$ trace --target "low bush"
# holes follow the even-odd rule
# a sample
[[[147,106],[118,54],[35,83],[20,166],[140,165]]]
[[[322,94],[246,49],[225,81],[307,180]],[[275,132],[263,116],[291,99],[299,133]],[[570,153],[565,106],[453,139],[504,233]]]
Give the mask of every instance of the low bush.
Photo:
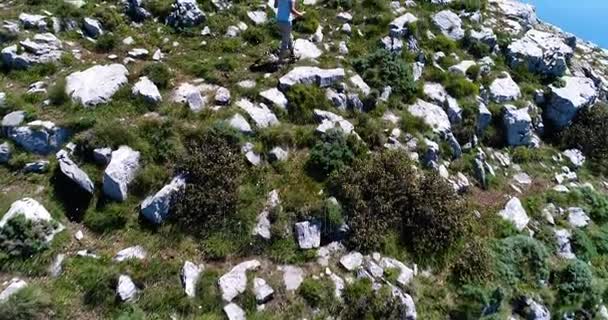
[[[487,0],[456,0],[458,1],[454,1],[449,5],[455,10],[464,10],[468,12],[476,12],[485,9],[487,6]]]
[[[574,260],[569,262],[566,267],[559,271],[557,273],[554,280],[556,283],[557,289],[559,293],[559,299],[565,304],[574,304],[582,302],[585,299],[593,299],[593,274],[588,264],[579,260]]]
[[[589,159],[591,163],[591,167],[598,172],[604,173],[608,173],[608,126],[604,125],[608,122],[608,105],[599,104],[591,108],[587,108],[580,111],[570,127],[565,129],[562,135],[562,143],[565,148],[579,148]]]
[[[357,158],[361,156],[365,153],[365,146],[353,135],[347,135],[338,129],[332,129],[322,136],[321,140],[312,148],[308,162],[308,167],[316,172],[320,173],[324,177],[351,164]]]
[[[332,107],[328,99],[326,98],[324,90],[316,86],[310,85],[295,85],[285,94],[289,102],[287,107],[289,120],[296,124],[307,124],[315,122],[314,115],[314,109],[326,110]]]
[[[462,76],[449,75],[444,83],[446,89],[448,93],[457,99],[465,98],[465,97],[477,95],[479,92],[478,86],[474,83],[468,80]]]
[[[116,35],[112,33],[104,33],[103,35],[99,36],[95,43],[95,49],[99,52],[109,52],[113,50],[116,46],[118,43],[118,39]]]
[[[109,306],[114,304],[116,300],[116,294],[115,290],[119,274],[105,263],[94,259],[72,259],[64,268],[64,272],[72,277],[79,290],[83,293],[83,304],[90,306]]]
[[[58,106],[62,105],[69,101],[70,98],[66,91],[66,81],[63,79],[59,79],[48,91],[48,97],[51,103],[52,104]]]
[[[311,34],[315,33],[320,23],[319,22],[320,18],[318,12],[313,10],[308,10],[304,16],[295,20],[293,23],[293,30],[300,33]]]
[[[238,195],[238,190],[244,170],[244,162],[235,138],[227,133],[215,128],[207,131],[202,134],[194,134],[188,138],[185,144],[186,151],[177,167],[177,171],[185,174],[188,182],[185,192],[177,199],[174,218],[186,229],[190,230],[199,235],[203,236],[225,225],[236,214]]]
[[[372,288],[372,281],[367,278],[357,280],[353,283],[346,286],[343,293],[344,307],[340,315],[342,319],[400,319],[402,314],[399,301],[391,295],[390,289],[386,286],[376,292]]]
[[[433,174],[421,176],[414,170],[411,162],[404,152],[386,151],[364,159],[356,160],[351,167],[333,175],[330,181],[330,187],[342,205],[347,222],[351,228],[350,242],[355,247],[367,251],[381,248],[386,234],[394,231],[400,234],[404,243],[418,258],[431,260],[442,257],[446,253],[453,249],[468,232],[471,217],[469,212],[453,190],[452,186]]]
[[[148,1],[147,1],[146,5],[148,9],[155,17],[160,17],[161,21],[165,19],[171,12],[174,1],[170,0],[150,0]]]
[[[324,303],[327,303],[332,300],[333,294],[333,289],[331,285],[327,281],[317,280],[310,278],[306,278],[299,287],[298,292],[307,302],[311,307],[315,308],[320,306]]]
[[[127,216],[131,214],[124,207],[119,204],[111,204],[102,209],[91,209],[85,214],[84,223],[89,229],[99,233],[104,233],[123,228],[127,221]]]
[[[266,34],[262,28],[252,27],[250,27],[242,33],[242,37],[245,41],[251,45],[259,45],[265,42],[266,38]]]
[[[8,299],[0,304],[0,320],[21,320],[44,319],[48,319],[52,318],[52,301],[50,296],[37,286],[33,285],[30,285],[19,291]]]
[[[549,270],[548,259],[550,254],[548,249],[539,241],[530,237],[517,235],[500,240],[494,247],[497,264],[496,273],[502,280],[511,285],[520,284],[531,284],[535,286],[539,286],[548,280],[549,274]]]
[[[54,228],[53,224],[42,220],[38,221],[27,220],[23,215],[19,215],[7,221],[6,225],[0,228],[0,260],[12,258],[28,258],[48,248],[46,237],[53,232]]]
[[[414,80],[411,66],[399,56],[383,49],[380,49],[366,56],[358,59],[353,62],[354,67],[367,83],[374,88],[381,90],[386,86],[391,86],[394,94],[402,96],[403,100],[406,102],[414,98],[418,92],[418,88]]]
[[[167,88],[170,82],[172,77],[172,73],[165,63],[153,63],[145,66],[142,72],[142,74],[146,76],[156,85],[161,89]]]
[[[474,239],[466,244],[463,251],[459,254],[451,268],[452,270],[452,275],[455,281],[460,284],[471,283],[480,283],[491,278],[493,271],[493,258],[491,252],[485,243],[481,242],[484,240]]]

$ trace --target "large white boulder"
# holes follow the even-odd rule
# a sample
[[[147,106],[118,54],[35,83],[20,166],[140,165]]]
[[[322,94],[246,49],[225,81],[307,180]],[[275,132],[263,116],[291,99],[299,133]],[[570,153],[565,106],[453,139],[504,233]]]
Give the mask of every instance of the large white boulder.
[[[27,287],[27,283],[25,281],[18,278],[14,278],[9,281],[3,283],[3,289],[0,293],[0,303],[6,302],[11,296],[17,293],[26,287]]]
[[[178,194],[183,191],[186,185],[185,177],[181,176],[177,176],[168,184],[166,185],[154,195],[146,198],[141,205],[141,212],[142,216],[152,223],[159,224],[165,221],[168,217],[172,206]]]
[[[556,87],[554,84],[549,86],[551,91],[546,112],[547,117],[556,127],[561,128],[567,126],[581,109],[591,106],[596,100],[598,96],[597,88],[591,79],[583,77],[571,77],[567,76],[562,78],[564,85],[563,87]]]
[[[254,270],[260,267],[261,263],[257,260],[249,260],[241,263],[231,269],[231,271],[225,274],[219,278],[218,283],[220,289],[222,293],[222,297],[225,301],[229,302],[245,291],[247,287],[247,271]]]
[[[340,259],[340,263],[345,269],[349,271],[353,271],[357,269],[362,266],[363,260],[363,255],[358,252],[354,251],[345,255]]]
[[[67,178],[72,181],[84,191],[92,195],[94,191],[94,185],[89,176],[76,165],[70,158],[68,154],[65,150],[61,150],[56,155],[59,165],[60,172]]]
[[[281,91],[276,88],[272,88],[267,90],[262,91],[259,95],[268,103],[273,105],[281,109],[286,110],[288,102],[286,97],[285,96]]]
[[[17,69],[26,69],[36,64],[53,63],[59,60],[63,54],[61,41],[51,33],[35,34],[32,39],[28,38],[20,42],[20,46],[14,45],[9,46],[3,49],[0,54],[2,61],[6,67]]]
[[[527,214],[520,201],[517,197],[512,197],[507,203],[504,209],[499,212],[499,215],[504,219],[511,222],[515,226],[518,231],[522,231],[527,225],[530,220]]]
[[[236,304],[234,303],[230,303],[223,307],[224,311],[228,320],[246,320],[246,314],[244,310]]]
[[[297,290],[300,286],[304,279],[305,274],[303,269],[296,266],[287,265],[283,266],[278,266],[278,270],[283,272],[283,280],[285,287],[286,291],[293,291]]]
[[[247,113],[251,118],[254,122],[258,128],[265,128],[279,124],[279,121],[275,114],[263,103],[255,104],[250,101],[246,99],[242,99],[238,101],[237,100],[236,105]]]
[[[132,94],[135,96],[142,97],[146,101],[150,103],[155,104],[162,102],[162,97],[158,88],[149,78],[145,77],[141,77],[136,84],[132,87]]]
[[[127,75],[128,71],[123,64],[112,64],[110,65],[98,65],[85,70],[73,73],[66,77],[66,93],[75,101],[87,107],[91,107],[100,104],[109,102],[114,94],[124,85],[128,83]]]
[[[53,239],[54,235],[63,230],[64,226],[54,221],[49,212],[37,201],[31,198],[23,198],[12,203],[8,211],[4,215],[0,221],[0,228],[3,228],[8,222],[10,220],[18,216],[23,216],[25,220],[34,221],[42,221],[50,223],[54,223],[55,227],[53,231],[48,234],[45,240],[49,242]]]
[[[521,21],[528,25],[533,25],[537,23],[538,19],[533,5],[516,0],[490,0],[489,2],[493,4],[497,7],[499,11],[508,17],[514,19]]]
[[[407,26],[410,24],[418,21],[418,18],[412,14],[408,12],[394,19],[389,25],[391,35],[396,38],[403,36],[407,33]]]
[[[185,292],[188,297],[196,297],[196,287],[201,274],[204,269],[204,265],[197,265],[189,261],[186,261],[181,271],[180,276],[181,282]]]
[[[443,35],[453,40],[459,40],[463,38],[465,34],[464,30],[462,27],[462,21],[459,16],[455,13],[449,10],[444,10],[435,14],[432,19],[434,23],[441,31]]]
[[[190,27],[196,26],[204,21],[206,17],[203,11],[199,8],[196,0],[176,0],[172,6],[172,10],[166,21],[167,24],[177,28]]]
[[[501,76],[494,80],[490,86],[489,90],[490,94],[490,99],[497,103],[503,103],[509,101],[513,101],[519,99],[521,96],[521,91],[519,87],[515,81],[513,81],[508,72],[504,72]]]
[[[316,222],[304,221],[295,224],[295,231],[299,246],[302,249],[306,249],[319,248],[321,241],[321,224]]]
[[[105,195],[114,200],[124,202],[127,198],[128,185],[135,177],[136,173],[139,168],[139,163],[140,153],[127,146],[122,146],[117,150],[112,152],[112,157],[110,162],[104,172],[103,181],[103,190]]]
[[[298,58],[303,59],[316,59],[320,57],[323,53],[312,41],[305,39],[296,39],[294,43],[294,53]]]
[[[567,71],[567,62],[573,55],[573,49],[566,44],[558,35],[533,29],[530,29],[522,38],[511,43],[507,49],[507,60],[513,68],[521,65],[532,72],[554,76],[561,76]]]
[[[422,100],[418,99],[416,103],[407,107],[410,114],[421,119],[436,132],[449,132],[451,129],[451,125],[450,120],[447,114],[444,109],[434,104],[429,103]]]
[[[503,118],[503,124],[508,145],[513,146],[525,146],[531,144],[533,135],[532,128],[533,130],[532,121],[527,108],[518,109],[512,105],[506,105],[504,109]]]
[[[324,133],[331,129],[336,129],[341,131],[347,134],[354,132],[354,125],[345,119],[341,116],[328,111],[316,109],[314,111],[315,117],[320,124],[316,130],[317,132]]]
[[[343,68],[329,69],[322,69],[317,67],[305,66],[296,67],[279,79],[279,87],[281,90],[285,90],[297,84],[315,84],[321,87],[327,87],[342,81],[345,76],[345,72]]]
[[[137,297],[138,291],[139,291],[137,287],[131,278],[127,275],[120,275],[118,281],[116,290],[117,294],[121,301],[126,302],[133,302]]]
[[[70,134],[68,130],[60,127],[50,121],[45,121],[37,120],[31,122],[24,126],[14,127],[6,129],[8,137],[17,144],[27,151],[37,154],[45,155],[58,150],[61,146],[68,138]]]

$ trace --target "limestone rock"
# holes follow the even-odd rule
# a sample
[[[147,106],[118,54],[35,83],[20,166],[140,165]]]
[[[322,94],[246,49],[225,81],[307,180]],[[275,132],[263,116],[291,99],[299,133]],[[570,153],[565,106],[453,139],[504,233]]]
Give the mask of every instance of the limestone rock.
[[[3,164],[8,163],[11,157],[11,148],[9,143],[5,142],[1,144],[0,145],[0,164]]]
[[[148,10],[144,8],[144,0],[124,0],[123,2],[125,9],[126,13],[135,21],[142,21],[153,16]]]
[[[61,41],[51,33],[46,33],[42,34],[37,34],[30,40],[29,38],[20,42],[21,51],[17,45],[9,46],[3,49],[0,53],[2,61],[6,67],[16,69],[26,69],[34,65],[38,64],[53,63],[58,61],[63,54]]]
[[[240,108],[247,112],[258,128],[265,128],[276,125],[280,122],[279,121],[275,114],[263,103],[257,105],[246,99],[241,99],[235,104]]]
[[[513,68],[522,65],[532,72],[554,76],[561,76],[567,71],[567,63],[573,55],[573,49],[566,44],[560,37],[554,34],[541,31],[534,29],[530,29],[522,38],[511,43],[507,49],[507,61]]]
[[[315,84],[321,87],[326,87],[331,86],[344,80],[345,74],[344,69],[339,68],[335,69],[323,69],[316,67],[302,66],[300,67],[296,67],[279,79],[279,88],[283,91],[297,84]]]
[[[503,125],[505,129],[506,138],[508,145],[513,146],[530,145],[533,133],[532,121],[527,108],[518,109],[514,106],[510,105],[506,105],[504,109],[503,121]]]
[[[96,19],[88,17],[85,17],[84,20],[83,26],[85,33],[89,36],[93,38],[97,38],[102,35],[104,34],[104,32],[100,21]]]
[[[141,214],[150,222],[156,224],[161,224],[168,218],[176,197],[185,189],[186,183],[186,179],[182,176],[177,176],[168,184],[166,185],[154,195],[146,198],[141,205]]]
[[[569,208],[568,209],[568,220],[569,222],[572,226],[581,228],[587,226],[591,220],[590,218],[581,207],[571,207]]]
[[[275,162],[280,162],[285,161],[288,159],[289,155],[288,151],[278,146],[272,149],[269,153],[269,160]]]
[[[354,251],[345,255],[340,259],[340,263],[345,269],[349,271],[353,271],[357,269],[362,266],[363,260],[363,255],[358,252]]]
[[[265,11],[249,11],[248,10],[247,15],[252,22],[256,25],[261,25],[267,22],[267,15]]]
[[[206,18],[205,14],[199,8],[196,0],[175,0],[170,15],[167,17],[166,22],[169,25],[177,28],[192,27],[197,25],[203,22]]]
[[[65,142],[69,136],[69,131],[63,128],[56,126],[53,122],[37,120],[29,123],[27,125],[14,128],[8,131],[8,137],[17,144],[27,151],[37,154],[44,155],[57,151]]]
[[[234,303],[229,303],[231,304],[226,305],[223,309],[228,319],[229,320],[246,320],[246,314],[244,310]]]
[[[139,163],[140,153],[127,146],[122,146],[117,150],[112,152],[112,159],[104,172],[103,181],[103,190],[105,195],[114,200],[124,202],[127,198],[127,191],[128,185],[135,177],[136,172],[139,168]]]
[[[260,96],[264,99],[270,104],[274,105],[274,106],[284,110],[286,110],[288,102],[287,99],[283,93],[276,88],[272,88],[267,90],[260,92]]]
[[[138,246],[129,247],[119,251],[114,257],[113,260],[117,262],[121,262],[126,261],[131,259],[142,260],[146,258],[147,254],[147,253],[143,247],[138,245]]]
[[[507,203],[504,209],[499,212],[499,215],[504,219],[512,222],[518,231],[522,231],[527,225],[530,219],[529,218],[519,199],[516,197],[512,197]]]
[[[246,271],[254,270],[260,267],[260,262],[256,260],[249,260],[241,263],[231,269],[231,271],[225,274],[218,279],[218,284],[222,293],[222,297],[225,301],[229,302],[245,291],[247,287],[247,278]]]
[[[285,287],[286,291],[293,291],[297,290],[300,286],[304,279],[304,270],[299,267],[287,265],[288,266],[282,266],[278,267],[279,271],[283,271],[283,280]]]
[[[128,71],[122,64],[113,64],[109,65],[98,65],[83,71],[73,73],[66,77],[66,93],[71,96],[73,100],[87,107],[91,107],[100,104],[109,102],[114,94],[124,85],[129,81],[127,80]]]
[[[551,91],[546,114],[547,117],[556,127],[561,128],[567,126],[581,109],[588,107],[594,103],[598,95],[596,87],[591,79],[582,77],[571,77],[567,76],[562,78],[566,85],[559,88],[552,85],[549,86]]]
[[[118,280],[118,284],[116,290],[117,294],[121,301],[126,302],[134,302],[137,297],[138,291],[139,291],[135,284],[132,280],[128,275],[120,275]]]
[[[515,83],[507,72],[504,72],[500,77],[493,81],[489,88],[490,92],[490,99],[497,103],[503,103],[509,101],[513,101],[519,99],[521,96],[521,92],[519,86]]]
[[[447,132],[451,130],[451,124],[447,114],[442,108],[438,106],[424,101],[419,99],[416,103],[408,107],[408,111],[414,116],[420,118],[429,126],[436,132]]]
[[[274,293],[274,290],[267,283],[264,279],[256,277],[254,280],[253,285],[253,290],[256,297],[256,300],[258,304],[262,304],[267,302],[267,301],[271,300]]]
[[[237,113],[231,118],[228,121],[229,126],[243,133],[248,134],[252,133],[253,131],[250,125],[247,121],[241,114]]]
[[[462,21],[458,15],[453,12],[449,10],[444,10],[435,14],[432,19],[434,23],[441,31],[443,35],[453,40],[459,40],[463,38],[465,34],[462,25]]]
[[[317,132],[324,133],[331,129],[338,129],[343,131],[344,133],[349,134],[354,131],[354,127],[349,121],[338,115],[330,112],[316,109],[315,108],[314,113],[317,121],[321,123],[316,130]]]
[[[162,97],[157,87],[149,78],[145,77],[141,77],[137,83],[133,86],[132,90],[132,94],[136,96],[142,97],[147,102],[154,104],[160,103],[162,101]]]
[[[259,215],[258,214],[256,225],[252,231],[252,235],[257,235],[268,241],[271,237],[271,223],[269,217],[270,213],[274,210],[279,207],[280,203],[279,195],[278,190],[272,190],[268,195],[265,207]]]
[[[302,249],[308,249],[317,248],[320,246],[321,238],[321,224],[316,222],[304,221],[295,224],[295,230],[298,241],[299,247]]]
[[[196,287],[201,274],[204,269],[204,265],[196,265],[190,261],[186,261],[182,269],[181,270],[180,277],[182,285],[184,288],[185,292],[188,297],[196,297]]]
[[[94,184],[85,172],[80,169],[69,157],[67,151],[62,150],[57,153],[57,159],[59,164],[59,168],[62,174],[66,177],[72,181],[84,191],[92,195],[94,191]]]
[[[576,258],[573,252],[570,240],[571,238],[571,234],[568,230],[564,229],[555,229],[554,231],[557,244],[558,248],[557,249],[557,254],[561,257],[567,259],[574,259]]]
[[[578,168],[582,167],[585,161],[585,157],[580,150],[576,149],[569,149],[562,152],[562,155],[567,158],[572,165],[576,168]]]
[[[0,292],[0,303],[4,303],[5,302],[13,295],[17,293],[21,290],[27,287],[27,283],[25,281],[18,278],[14,278],[9,281],[3,283],[3,285],[4,289]]]
[[[314,43],[309,40],[303,39],[296,39],[294,43],[294,52],[296,56],[301,59],[315,59],[319,58],[322,54],[322,52]]]
[[[8,221],[18,216],[23,216],[25,220],[34,221],[42,221],[50,223],[54,222],[49,212],[37,201],[31,198],[23,198],[12,203],[8,211],[4,215],[0,221],[0,228],[4,227]],[[63,230],[65,228],[60,224],[56,222],[56,227],[51,233],[47,235],[46,240],[48,243],[52,240],[55,234]]]

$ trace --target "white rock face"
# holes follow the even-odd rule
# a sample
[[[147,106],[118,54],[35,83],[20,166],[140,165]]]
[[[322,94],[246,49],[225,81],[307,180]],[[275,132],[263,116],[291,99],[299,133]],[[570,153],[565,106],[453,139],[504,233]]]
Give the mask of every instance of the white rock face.
[[[27,283],[25,281],[18,278],[14,278],[4,283],[3,284],[4,289],[0,293],[0,303],[7,301],[10,297],[26,287],[27,287]]]
[[[469,60],[464,60],[459,63],[448,68],[448,71],[454,74],[465,76],[468,69],[476,65],[475,61]]]
[[[223,309],[228,319],[229,320],[246,320],[246,314],[244,310],[234,303],[229,303],[231,304],[226,305]]]
[[[271,299],[274,293],[274,290],[267,283],[264,279],[256,277],[254,280],[253,285],[253,290],[256,297],[257,304],[261,304],[265,303]]]
[[[521,92],[519,86],[515,83],[507,72],[505,72],[500,77],[493,81],[490,87],[490,99],[497,103],[503,103],[509,101],[513,101],[519,99],[521,96]]]
[[[122,146],[117,150],[112,152],[112,159],[104,172],[103,183],[103,190],[105,195],[114,200],[124,202],[127,198],[128,185],[135,177],[136,173],[139,168],[139,163],[140,153],[127,146]]]
[[[364,81],[360,75],[355,75],[349,78],[349,82],[364,95],[366,96],[370,94],[371,90],[371,89],[368,84]]]
[[[57,158],[60,170],[63,175],[72,181],[82,189],[92,195],[94,191],[94,185],[86,173],[79,168],[69,157],[66,151],[63,150],[58,152],[56,156]]]
[[[337,129],[342,131],[347,134],[354,132],[354,126],[349,121],[345,119],[341,116],[328,111],[321,110],[315,109],[314,113],[317,120],[320,124],[316,130],[317,132],[324,133],[331,129]]]
[[[251,11],[247,12],[247,15],[252,22],[256,25],[260,25],[265,23],[267,20],[267,15],[265,11]]]
[[[585,161],[585,157],[580,150],[576,149],[569,149],[562,152],[562,155],[567,158],[574,167],[578,168],[582,167]]]
[[[530,219],[529,218],[519,199],[516,197],[512,197],[507,203],[504,209],[499,212],[499,215],[504,219],[512,222],[518,231],[522,231],[527,225]]]
[[[318,223],[307,221],[295,223],[295,230],[298,241],[299,247],[302,249],[308,249],[317,248],[320,246],[321,238],[321,227],[320,223]]]
[[[168,218],[173,202],[178,194],[183,191],[186,185],[186,179],[182,176],[177,176],[167,185],[166,185],[154,195],[146,198],[141,205],[141,213],[148,221],[157,224],[163,223]]]
[[[97,38],[102,35],[104,34],[104,32],[100,21],[96,19],[88,17],[84,18],[83,28],[87,35],[93,38]]]
[[[66,93],[76,102],[80,103],[86,107],[90,107],[109,102],[114,94],[124,85],[128,83],[127,75],[129,74],[127,69],[121,64],[113,64],[109,65],[98,65],[83,71],[73,73],[66,77]]]
[[[567,259],[574,259],[576,258],[573,252],[570,240],[571,238],[571,234],[568,230],[564,229],[555,229],[554,231],[557,244],[558,248],[557,249],[557,254],[561,257]]]
[[[407,26],[412,23],[418,21],[418,18],[412,14],[408,12],[396,18],[391,22],[389,26],[391,35],[396,38],[405,35],[407,32]]]
[[[147,254],[144,248],[143,247],[138,245],[138,246],[129,247],[119,251],[114,257],[113,260],[117,262],[121,262],[132,259],[141,260],[145,259]]]
[[[395,259],[386,257],[382,257],[379,264],[385,272],[388,269],[398,269],[400,272],[397,281],[400,285],[404,286],[410,283],[414,276],[414,270],[408,267],[400,261]]]
[[[119,278],[117,287],[116,291],[119,298],[124,302],[130,302],[134,301],[137,297],[138,289],[135,284],[129,276],[125,275],[120,275]]]
[[[523,3],[517,0],[490,0],[490,3],[496,4],[499,10],[504,14],[511,18],[516,19],[530,25],[536,24],[538,20],[536,14],[534,7],[531,4]]]
[[[269,219],[270,212],[277,208],[280,204],[280,200],[278,190],[272,190],[268,195],[266,204],[262,212],[258,215],[256,225],[252,231],[252,234],[262,237],[264,239],[269,240],[271,237],[271,223]]]
[[[581,228],[587,226],[591,220],[590,218],[585,212],[582,208],[576,207],[572,207],[568,208],[568,220],[571,225],[575,227]]]
[[[321,87],[326,87],[331,86],[344,80],[345,74],[344,69],[340,68],[334,69],[322,69],[317,67],[303,66],[301,67],[296,67],[279,79],[279,87],[283,91],[297,84],[315,84]]]
[[[65,254],[57,254],[55,258],[52,263],[49,267],[48,272],[51,277],[56,278],[60,276],[62,272],[62,264],[65,258]]]
[[[196,287],[201,273],[204,269],[204,265],[196,265],[190,261],[186,261],[181,271],[180,276],[181,282],[185,292],[188,297],[196,297]]]
[[[132,91],[133,95],[142,97],[146,101],[150,103],[155,104],[162,102],[162,97],[158,88],[149,78],[145,77],[141,77],[137,83],[133,86]]]
[[[294,52],[297,57],[301,59],[315,59],[319,58],[322,54],[322,52],[314,43],[309,40],[305,39],[296,39],[294,43]]]
[[[463,38],[465,34],[462,25],[462,21],[458,15],[453,12],[449,10],[443,10],[434,15],[432,19],[434,23],[441,31],[443,35],[453,40],[459,40]]]
[[[357,269],[362,266],[363,260],[363,255],[358,252],[354,251],[345,255],[340,259],[340,263],[345,269],[349,271],[353,271]]]
[[[240,108],[247,112],[258,128],[265,128],[279,124],[279,121],[275,114],[264,104],[257,105],[246,99],[241,99],[235,104]]]
[[[19,22],[22,24],[24,28],[29,29],[42,29],[46,28],[47,24],[45,21],[46,17],[46,16],[42,15],[25,13],[21,13],[18,18],[19,18]]]
[[[286,110],[288,102],[287,99],[283,93],[276,88],[272,88],[267,90],[260,92],[260,96],[264,99],[270,104],[274,105],[274,106],[284,110]]]
[[[529,145],[531,144],[533,133],[532,121],[527,108],[518,109],[512,105],[506,105],[504,109],[503,125],[505,129],[507,143],[512,146]]]
[[[565,83],[564,87],[558,88],[553,85],[549,86],[551,91],[546,114],[548,119],[558,128],[562,128],[568,125],[580,110],[593,104],[596,100],[598,96],[597,88],[591,79],[582,77],[571,77],[567,76],[562,78]]]
[[[231,118],[228,121],[229,126],[243,133],[248,134],[253,132],[253,130],[248,122],[241,114],[237,113]]]
[[[535,29],[531,29],[520,39],[511,43],[508,47],[507,52],[507,62],[514,68],[520,65],[527,67],[530,71],[547,75],[560,76],[566,72],[567,68],[567,61],[573,56],[573,49],[566,44],[560,37],[555,34],[541,31]]]
[[[409,294],[405,293],[397,287],[391,285],[391,292],[393,297],[397,298],[400,302],[404,309],[403,312],[404,319],[409,320],[417,320],[417,313],[413,298]]]
[[[175,90],[172,97],[172,101],[178,103],[183,103],[187,104],[190,109],[194,112],[199,112],[205,108],[208,102],[208,98],[202,95],[200,88],[188,83],[183,83]]]
[[[0,228],[4,227],[8,221],[20,215],[24,216],[25,220],[36,221],[42,221],[51,222],[52,218],[50,214],[40,203],[33,199],[29,198],[23,198],[12,203],[8,211],[4,215],[0,221]]]
[[[171,14],[167,17],[166,22],[167,24],[177,28],[190,27],[196,26],[204,21],[206,17],[202,10],[199,8],[196,0],[176,0],[172,6],[172,10]]]
[[[1,51],[0,56],[5,66],[15,69],[26,69],[36,64],[53,63],[58,61],[63,53],[62,48],[62,42],[51,33],[35,34],[32,39],[29,38],[19,43],[22,50],[19,50],[19,46],[15,45],[8,46]]]
[[[42,155],[46,155],[59,149],[64,142],[68,139],[70,132],[67,130],[56,125],[52,122],[48,121],[35,120],[26,125],[17,127],[3,126],[8,137],[9,138],[24,149],[29,152]]]
[[[222,297],[225,301],[229,302],[245,291],[247,287],[247,278],[246,271],[254,270],[260,267],[260,262],[256,260],[249,260],[241,263],[231,269],[231,271],[225,274],[218,279],[218,284],[222,293]]]
[[[408,111],[414,116],[420,118],[429,126],[436,132],[449,132],[451,129],[451,124],[447,114],[442,108],[438,106],[424,101],[419,99],[416,103],[408,107]]]
[[[278,267],[278,270],[283,272],[283,280],[285,287],[286,291],[293,291],[297,290],[300,286],[304,279],[304,270],[299,267],[287,265],[288,266],[282,266]]]

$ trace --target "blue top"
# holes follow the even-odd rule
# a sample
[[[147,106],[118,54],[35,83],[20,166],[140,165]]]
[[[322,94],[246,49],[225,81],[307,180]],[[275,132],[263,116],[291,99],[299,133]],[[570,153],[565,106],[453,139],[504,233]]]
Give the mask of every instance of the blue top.
[[[278,3],[277,22],[290,22],[290,17],[292,6],[292,1],[294,0],[275,0],[279,2]]]

